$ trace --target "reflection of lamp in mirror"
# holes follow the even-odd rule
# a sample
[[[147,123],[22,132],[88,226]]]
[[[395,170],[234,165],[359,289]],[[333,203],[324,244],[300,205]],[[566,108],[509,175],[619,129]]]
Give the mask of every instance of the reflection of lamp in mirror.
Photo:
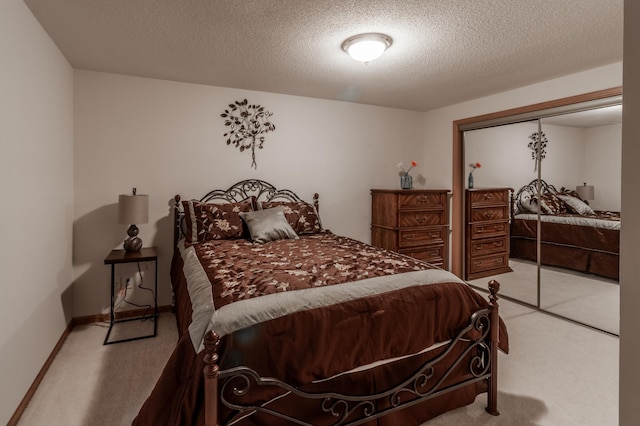
[[[585,181],[582,186],[578,186],[576,187],[576,191],[580,197],[582,199],[586,201],[593,200],[594,198],[594,186],[592,185],[587,185]]]
[[[124,249],[128,252],[138,252],[142,247],[142,241],[138,236],[139,230],[136,224],[144,224],[148,223],[148,195],[140,195],[136,194],[136,188],[133,188],[132,194],[123,194],[119,195],[118,223],[123,224],[129,224],[130,226],[127,231],[128,237],[124,242]]]

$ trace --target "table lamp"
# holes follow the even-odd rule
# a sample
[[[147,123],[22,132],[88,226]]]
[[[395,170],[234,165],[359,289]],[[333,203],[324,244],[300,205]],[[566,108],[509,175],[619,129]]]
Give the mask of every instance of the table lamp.
[[[142,241],[138,236],[139,230],[136,224],[144,224],[148,223],[148,195],[140,195],[136,194],[136,188],[132,188],[132,194],[123,194],[119,195],[118,215],[118,223],[130,225],[127,231],[128,237],[124,242],[124,249],[128,252],[139,252],[142,247]]]
[[[577,192],[581,199],[588,201],[589,200],[593,200],[594,198],[594,186],[592,185],[587,185],[585,181],[582,186],[577,186],[576,188],[576,192]]]

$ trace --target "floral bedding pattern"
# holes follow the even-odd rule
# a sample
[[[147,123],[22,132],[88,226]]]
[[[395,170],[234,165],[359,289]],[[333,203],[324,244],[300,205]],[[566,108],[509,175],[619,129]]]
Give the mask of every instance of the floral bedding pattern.
[[[241,238],[243,234],[243,223],[239,213],[253,211],[253,205],[251,200],[247,200],[235,203],[216,204],[214,203],[206,203],[194,200],[182,201],[185,217],[185,227],[186,241],[191,244],[204,241],[211,240],[230,239]]]
[[[315,209],[311,204],[304,202],[289,202],[271,201],[262,203],[262,208],[267,209],[279,206],[283,207],[286,219],[298,235],[316,233],[322,231],[321,223],[318,215]]]
[[[575,213],[570,213],[568,212],[560,214],[557,214],[557,216],[569,217],[573,217],[578,216],[583,218],[587,218],[603,220],[616,222],[620,222],[620,212],[607,211],[603,211],[595,210],[594,214],[590,214],[582,215]]]
[[[437,268],[427,263],[393,252],[379,249],[349,238],[335,235],[328,231],[303,236],[297,240],[280,240],[259,244],[246,240],[212,240],[193,245],[212,286],[214,304],[217,309],[235,301],[281,292],[338,284],[381,276]]]

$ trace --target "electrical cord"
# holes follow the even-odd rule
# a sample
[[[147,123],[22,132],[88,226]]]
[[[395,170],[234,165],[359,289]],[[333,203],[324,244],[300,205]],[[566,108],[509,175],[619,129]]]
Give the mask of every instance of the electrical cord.
[[[144,313],[141,318],[142,322],[143,321],[148,319],[155,320],[155,315],[153,314],[149,315],[149,311],[154,307],[150,304],[143,305],[132,302],[127,299],[128,281],[125,286],[122,300],[126,303],[133,306],[146,309]],[[144,282],[139,262],[136,262],[139,276],[140,278],[140,282],[137,287],[142,290],[149,291],[154,298],[156,297],[153,290],[143,286]]]

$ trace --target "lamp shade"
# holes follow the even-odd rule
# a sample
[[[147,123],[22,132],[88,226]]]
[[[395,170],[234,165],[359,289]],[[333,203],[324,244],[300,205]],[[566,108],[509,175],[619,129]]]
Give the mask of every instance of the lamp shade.
[[[594,198],[594,186],[592,185],[587,185],[585,182],[582,186],[578,186],[576,187],[576,191],[580,197],[584,200],[593,200]]]
[[[127,194],[129,195],[121,194],[123,195],[119,195],[118,218],[118,223],[123,224],[144,224],[148,223],[148,195]]]

